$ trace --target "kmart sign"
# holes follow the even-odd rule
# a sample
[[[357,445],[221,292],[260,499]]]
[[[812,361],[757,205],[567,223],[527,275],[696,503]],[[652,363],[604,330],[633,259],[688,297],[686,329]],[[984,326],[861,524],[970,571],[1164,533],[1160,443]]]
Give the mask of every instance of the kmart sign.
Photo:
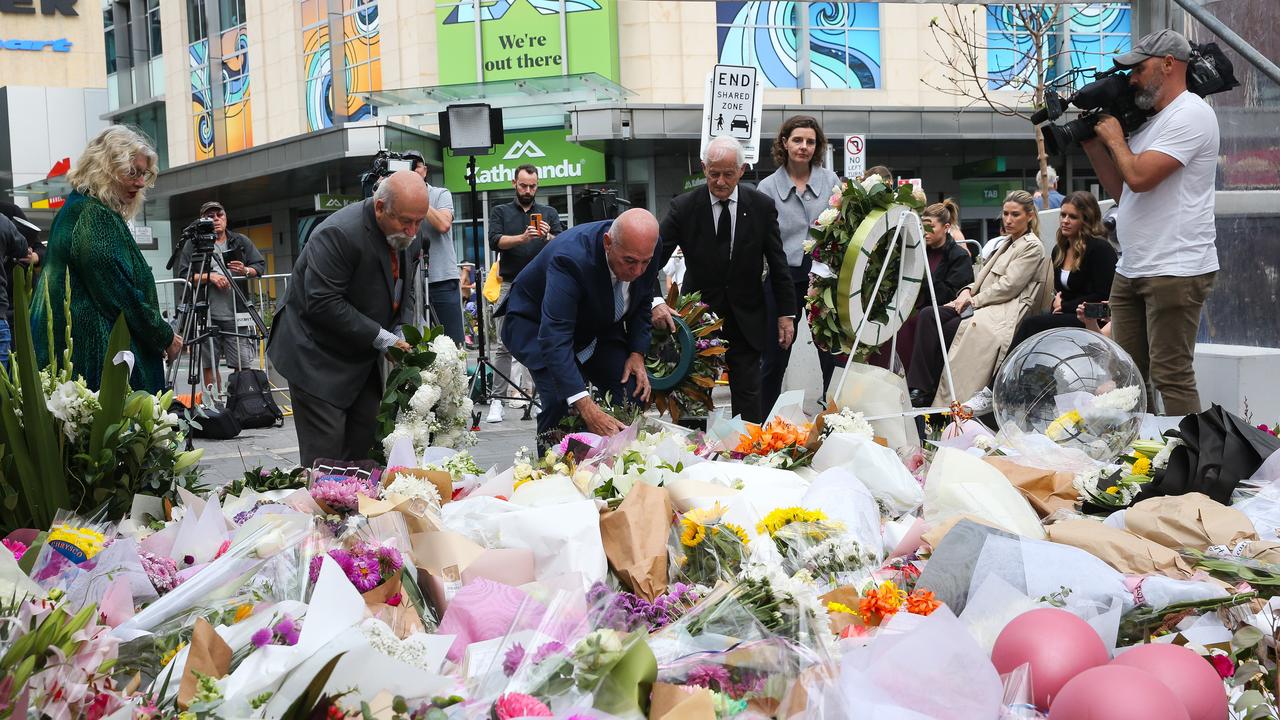
[[[597,183],[606,181],[604,153],[565,140],[565,129],[507,134],[505,144],[497,146],[491,155],[477,157],[477,190],[511,190],[516,170],[520,165],[531,164],[538,168],[539,187],[548,187]],[[466,177],[468,156],[454,156],[446,150],[444,158],[445,187],[456,193],[470,190]]]

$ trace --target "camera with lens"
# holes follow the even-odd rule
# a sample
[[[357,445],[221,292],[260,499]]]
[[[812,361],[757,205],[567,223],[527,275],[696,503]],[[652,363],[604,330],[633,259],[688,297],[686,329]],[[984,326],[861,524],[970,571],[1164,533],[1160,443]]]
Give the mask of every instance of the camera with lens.
[[[574,217],[576,222],[583,223],[617,218],[621,212],[625,211],[631,204],[628,200],[618,197],[618,190],[609,188],[594,189],[588,188],[577,193],[574,202]]]
[[[187,242],[192,243],[192,254],[209,253],[213,251],[217,238],[217,234],[212,219],[202,217],[193,221],[183,229],[180,245]]]
[[[360,176],[360,180],[364,197],[370,197],[379,182],[384,178],[396,172],[403,170],[413,170],[416,163],[421,164],[425,163],[423,156],[416,151],[401,153],[383,149],[375,155],[370,169]]]
[[[1105,114],[1117,119],[1126,136],[1139,129],[1155,112],[1137,106],[1135,89],[1131,86],[1129,73],[1119,66],[1097,75],[1096,79],[1066,97],[1053,90],[1046,91],[1044,107],[1036,111],[1030,119],[1033,124],[1041,126],[1047,155],[1059,156],[1076,145],[1095,136],[1095,126]],[[1215,43],[1193,44],[1186,76],[1187,89],[1202,97],[1229,90],[1239,85],[1233,73],[1233,64]],[[1056,124],[1066,111],[1069,105],[1085,111],[1076,118]]]

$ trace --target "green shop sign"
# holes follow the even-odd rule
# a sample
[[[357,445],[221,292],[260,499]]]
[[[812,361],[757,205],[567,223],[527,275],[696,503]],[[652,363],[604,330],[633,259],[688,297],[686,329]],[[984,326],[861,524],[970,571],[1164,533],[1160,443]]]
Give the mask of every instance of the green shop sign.
[[[436,0],[438,62],[441,84],[458,84],[482,81],[511,80],[595,72],[617,83],[619,77],[616,0],[570,0],[562,4],[557,0],[510,0],[476,3],[466,0]],[[479,11],[482,77],[477,77],[477,36],[475,30],[477,4]],[[561,13],[566,41],[562,44]]]
[[[495,147],[493,154],[477,157],[477,190],[510,190],[517,166],[531,164],[539,169],[539,186],[550,187],[604,182],[606,178],[604,153],[565,140],[565,129],[506,134],[506,143]],[[446,151],[443,158],[445,185],[451,192],[463,192],[469,190],[466,178],[467,156],[455,156]]]
[[[1008,192],[1019,189],[1023,189],[1023,183],[1019,181],[999,180],[960,180],[960,207],[1001,207]]]

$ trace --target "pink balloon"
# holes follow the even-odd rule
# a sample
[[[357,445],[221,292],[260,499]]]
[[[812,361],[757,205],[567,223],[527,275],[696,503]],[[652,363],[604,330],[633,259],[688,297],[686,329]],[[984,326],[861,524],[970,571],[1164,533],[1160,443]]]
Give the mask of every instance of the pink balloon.
[[[1166,685],[1183,704],[1191,720],[1226,720],[1228,713],[1226,692],[1220,676],[1210,663],[1197,653],[1185,647],[1169,644],[1146,644],[1124,651],[1112,661],[1111,665],[1125,665],[1147,671]]]
[[[1054,608],[1043,608],[1024,612],[1007,625],[994,643],[992,661],[999,674],[1007,674],[1023,664],[1030,664],[1033,695],[1036,704],[1041,710],[1048,709],[1053,698],[1066,683],[1082,671],[1108,663],[1109,655],[1101,639],[1089,624],[1070,612]]]
[[[1110,664],[1085,670],[1067,683],[1054,700],[1049,711],[1049,720],[1190,720],[1182,703],[1166,685],[1149,672],[1128,665]]]

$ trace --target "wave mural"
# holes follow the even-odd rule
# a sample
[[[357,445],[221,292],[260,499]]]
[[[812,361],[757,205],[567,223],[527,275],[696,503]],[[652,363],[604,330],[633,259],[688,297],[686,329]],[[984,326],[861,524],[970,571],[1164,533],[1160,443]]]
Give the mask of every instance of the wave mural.
[[[811,2],[808,6],[807,37],[802,38],[799,14],[803,6],[796,2],[717,2],[717,37],[720,63],[756,66],[769,87],[782,88],[802,87],[871,89],[881,87],[882,75],[878,3]],[[802,83],[798,69],[802,41],[808,45],[809,75]]]
[[[347,99],[346,115],[354,121],[375,115],[375,110],[366,100],[368,93],[382,89],[378,0],[344,0],[343,34],[346,39],[343,45]],[[322,0],[304,0],[301,4],[303,19],[303,67],[305,78],[304,100],[308,130],[313,131],[334,126],[333,60],[329,30]]]
[[[208,45],[207,39],[189,45],[188,57],[191,91],[194,147],[196,160],[206,159],[214,156],[214,130],[212,114],[213,104],[211,90]]]

